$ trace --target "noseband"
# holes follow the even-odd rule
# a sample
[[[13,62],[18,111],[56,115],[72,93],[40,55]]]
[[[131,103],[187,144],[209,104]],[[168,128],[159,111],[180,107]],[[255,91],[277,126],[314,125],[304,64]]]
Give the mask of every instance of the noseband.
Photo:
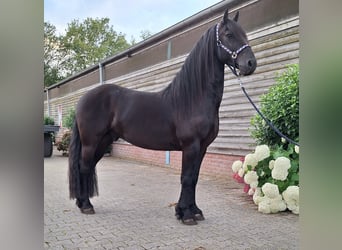
[[[223,44],[219,38],[219,27],[220,23],[219,22],[216,26],[216,34],[217,46],[220,47],[228,53],[230,54],[233,60],[234,67],[227,64],[228,66],[235,75],[238,76],[235,65],[236,59],[237,58],[239,53],[245,49],[245,48],[250,47],[248,44],[246,44],[242,46],[237,50],[236,51],[232,51],[224,45]]]

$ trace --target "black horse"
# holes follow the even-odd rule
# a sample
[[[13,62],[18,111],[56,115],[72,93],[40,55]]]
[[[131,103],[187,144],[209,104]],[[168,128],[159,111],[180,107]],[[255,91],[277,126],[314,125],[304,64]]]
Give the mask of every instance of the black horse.
[[[224,69],[225,63],[233,69],[238,69],[241,75],[248,75],[253,73],[256,67],[256,59],[250,47],[245,32],[237,22],[238,12],[232,20],[228,18],[228,10],[226,10],[222,21],[207,30],[191,51],[184,64],[171,83],[162,91],[153,93],[141,92],[114,85],[103,85],[91,90],[80,99],[77,106],[75,124],[73,129],[69,152],[69,190],[71,199],[76,198],[76,203],[82,213],[89,214],[95,213],[89,198],[98,195],[97,180],[95,166],[111,143],[121,138],[139,147],[156,150],[173,150],[182,151],[181,192],[179,200],[175,209],[177,218],[187,225],[197,224],[196,220],[204,220],[203,212],[196,206],[195,194],[201,163],[208,147],[217,136],[219,128],[219,109],[222,98],[224,86]]]

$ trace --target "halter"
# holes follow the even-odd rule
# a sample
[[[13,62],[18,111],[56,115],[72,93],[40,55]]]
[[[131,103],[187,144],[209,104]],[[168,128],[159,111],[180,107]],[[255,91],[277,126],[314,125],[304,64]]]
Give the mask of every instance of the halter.
[[[231,66],[227,64],[228,66],[235,75],[238,76],[238,73],[236,71],[235,62],[237,57],[239,53],[245,49],[245,48],[250,47],[248,44],[246,44],[242,46],[237,50],[236,51],[232,51],[224,45],[223,44],[219,38],[219,27],[220,23],[219,22],[216,26],[216,34],[217,46],[222,48],[223,49],[228,53],[230,54],[233,60],[234,66]]]

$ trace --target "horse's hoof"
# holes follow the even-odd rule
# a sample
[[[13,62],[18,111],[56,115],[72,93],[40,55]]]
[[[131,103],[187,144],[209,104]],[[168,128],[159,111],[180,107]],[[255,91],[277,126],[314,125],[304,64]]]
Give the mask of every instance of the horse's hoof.
[[[82,205],[82,204],[77,198],[76,203],[77,207],[81,209]]]
[[[182,219],[182,223],[185,225],[197,225],[198,224],[195,219],[191,218],[189,219]]]
[[[94,208],[90,207],[91,208],[80,208],[81,212],[85,214],[95,214],[95,212]]]
[[[203,215],[198,213],[199,214],[195,214],[194,217],[196,221],[201,221],[205,220],[205,219]]]

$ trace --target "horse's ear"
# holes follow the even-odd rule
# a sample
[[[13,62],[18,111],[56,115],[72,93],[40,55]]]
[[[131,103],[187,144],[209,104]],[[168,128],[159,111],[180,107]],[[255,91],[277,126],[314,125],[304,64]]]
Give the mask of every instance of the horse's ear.
[[[239,17],[239,11],[237,11],[234,18],[232,19],[236,22],[237,22]]]
[[[226,9],[226,10],[223,17],[223,22],[225,25],[228,21],[228,9]]]

